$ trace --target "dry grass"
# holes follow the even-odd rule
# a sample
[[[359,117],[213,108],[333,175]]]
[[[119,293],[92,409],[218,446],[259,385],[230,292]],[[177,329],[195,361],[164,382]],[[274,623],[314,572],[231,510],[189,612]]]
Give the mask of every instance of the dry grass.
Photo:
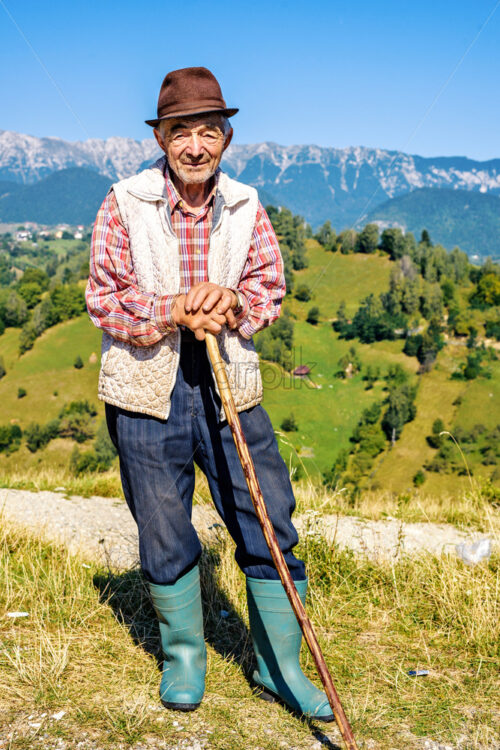
[[[149,740],[149,748],[178,747],[180,739],[199,737],[206,748],[274,750],[278,748],[311,748],[322,737],[323,746],[333,748],[339,737],[334,728],[300,722],[280,706],[263,704],[254,695],[247,679],[252,667],[243,579],[233,560],[233,547],[223,531],[217,544],[205,550],[201,563],[208,659],[207,694],[198,712],[184,716],[158,707],[158,641],[156,624],[145,586],[138,571],[116,572],[87,563],[10,525],[2,530],[0,566],[0,738],[12,748],[56,748],[61,739],[67,748],[92,746],[100,748],[137,747]],[[454,558],[424,557],[393,566],[362,561],[328,546],[313,535],[307,535],[300,547],[312,581],[308,609],[361,748],[418,748],[425,738],[456,743],[461,736],[467,738],[464,748],[491,748],[498,745],[494,712],[500,698],[497,677],[498,596],[499,590],[498,557],[470,569]],[[413,668],[429,669],[428,677],[412,678],[406,673]],[[306,652],[302,660],[307,674],[314,679],[312,660]],[[27,611],[30,616],[12,620],[4,615],[10,611]],[[67,713],[59,720],[50,717],[62,710]],[[223,619],[221,609],[230,613]]]
[[[113,466],[110,470],[102,473],[89,473],[76,477],[66,468],[54,467],[43,463],[37,466],[0,473],[0,488],[21,489],[36,491],[63,489],[70,495],[78,495],[84,497],[89,497],[93,495],[103,497],[123,497],[123,495],[118,467]]]
[[[353,515],[368,519],[377,520],[391,517],[407,522],[420,522],[449,523],[464,529],[472,528],[485,532],[499,533],[500,527],[498,510],[499,492],[473,482],[467,491],[459,491],[454,495],[428,495],[421,489],[399,494],[382,490],[364,490],[359,497],[354,498],[343,488],[333,491],[312,482],[305,481],[295,484],[298,514],[312,508],[323,513],[338,513],[342,515]]]

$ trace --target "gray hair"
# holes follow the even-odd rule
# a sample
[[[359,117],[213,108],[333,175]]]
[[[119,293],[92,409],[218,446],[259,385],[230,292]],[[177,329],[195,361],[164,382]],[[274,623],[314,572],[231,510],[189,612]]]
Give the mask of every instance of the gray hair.
[[[201,114],[188,115],[184,118],[169,118],[162,120],[161,119],[155,129],[158,131],[163,139],[169,131],[169,127],[173,119],[182,119],[188,121],[186,122],[199,120],[204,118],[204,113],[199,113]],[[206,117],[212,121],[215,120],[225,137],[230,132],[231,126],[229,119],[224,113],[212,112],[210,113],[205,113]]]

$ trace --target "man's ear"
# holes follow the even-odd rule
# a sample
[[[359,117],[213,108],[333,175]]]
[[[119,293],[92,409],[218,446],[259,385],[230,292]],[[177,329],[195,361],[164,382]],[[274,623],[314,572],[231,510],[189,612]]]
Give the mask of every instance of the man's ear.
[[[227,135],[226,135],[223,151],[225,151],[230,144],[233,136],[233,128],[231,127]]]
[[[166,148],[163,141],[162,137],[159,131],[155,128],[154,127],[153,132],[154,134],[157,142],[160,148],[166,153]]]

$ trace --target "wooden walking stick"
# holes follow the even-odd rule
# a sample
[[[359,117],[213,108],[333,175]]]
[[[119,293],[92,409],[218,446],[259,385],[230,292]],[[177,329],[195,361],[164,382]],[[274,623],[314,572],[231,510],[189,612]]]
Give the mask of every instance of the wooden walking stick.
[[[274,529],[269,517],[246,440],[243,434],[239,417],[231,391],[224,362],[221,356],[216,338],[213,334],[206,332],[206,345],[219,390],[226,417],[231,430],[256,514],[277,570],[291,605],[313,658],[337,723],[348,750],[357,750],[356,742],[327,667],[313,628],[300,598],[277,540]]]

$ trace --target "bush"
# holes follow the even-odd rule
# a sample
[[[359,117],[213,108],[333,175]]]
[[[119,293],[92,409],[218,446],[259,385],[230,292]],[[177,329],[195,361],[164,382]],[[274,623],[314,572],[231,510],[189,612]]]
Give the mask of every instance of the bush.
[[[76,445],[75,446],[70,458],[70,469],[75,476],[80,476],[81,474],[93,472],[97,470],[98,460],[94,451],[85,451],[84,453],[80,453]]]
[[[24,434],[26,441],[27,448],[33,453],[45,447],[51,439],[48,430],[44,427],[37,423],[33,422],[26,427]]]
[[[84,364],[79,354],[75,359],[73,364],[76,369],[80,369],[83,368]]]
[[[413,483],[415,487],[419,487],[423,485],[426,480],[426,476],[425,472],[421,469],[416,472],[416,473],[413,478]]]
[[[18,449],[21,441],[22,433],[21,428],[17,425],[5,425],[0,427],[0,452],[6,452],[10,453]]]
[[[106,471],[110,467],[112,462],[117,454],[116,450],[109,436],[106,422],[102,421],[99,426],[97,433],[94,449],[81,453],[76,445],[71,455],[70,462],[70,469],[77,477],[85,473]]]
[[[69,402],[64,405],[59,413],[59,418],[74,414],[87,414],[91,416],[97,416],[97,410],[95,406],[89,403],[87,399],[83,400]],[[55,391],[53,395],[57,395]]]
[[[27,323],[22,329],[19,338],[19,354],[22,355],[27,351],[33,348],[36,337],[36,332],[31,324],[32,323]]]
[[[421,334],[417,334],[406,337],[404,346],[403,351],[407,356],[413,356],[417,357],[423,341],[423,338]]]
[[[319,321],[320,312],[319,308],[315,306],[311,308],[308,312],[307,316],[306,321],[307,322],[313,325],[317,325]]]
[[[94,437],[94,423],[89,414],[83,413],[72,413],[61,418],[58,431],[60,436],[74,439],[76,442],[81,443]]]
[[[6,371],[4,363],[3,357],[0,356],[0,379],[6,375]]]
[[[439,418],[434,421],[432,428],[432,434],[427,436],[426,440],[430,447],[436,449],[440,449],[446,440],[448,436],[440,434],[446,429],[444,423],[442,419]]]
[[[297,300],[306,302],[310,300],[312,296],[311,289],[307,285],[303,284],[296,289],[295,296]]]
[[[26,396],[27,395],[27,391],[24,388],[20,387],[19,386],[17,394],[17,398],[20,399]]]
[[[78,444],[94,437],[95,429],[94,418],[97,414],[97,409],[86,400],[67,402],[59,412],[59,421],[58,432],[59,436],[73,438]]]
[[[283,420],[280,426],[283,431],[288,432],[293,432],[298,431],[298,426],[295,419],[293,412]]]

